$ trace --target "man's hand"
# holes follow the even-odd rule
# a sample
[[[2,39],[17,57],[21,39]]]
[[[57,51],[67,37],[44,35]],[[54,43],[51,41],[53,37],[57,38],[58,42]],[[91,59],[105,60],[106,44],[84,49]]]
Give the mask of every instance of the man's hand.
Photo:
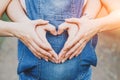
[[[25,22],[20,22],[13,24],[16,26],[13,26],[13,29],[11,31],[12,34],[16,37],[20,39],[31,51],[36,57],[45,59],[47,62],[49,57],[50,58],[51,58],[53,62],[56,61],[52,59],[56,59],[56,58],[55,54],[50,46],[47,45],[49,44],[45,42],[45,39],[43,33],[40,35],[43,37],[38,36],[38,33],[37,35],[36,30],[37,26],[42,26],[40,27],[47,25],[48,25],[48,21],[40,20],[35,20],[31,21]]]
[[[73,24],[77,24],[79,29],[77,32],[77,33],[72,40],[70,40],[68,44],[67,42],[64,46],[64,49],[63,47],[61,54],[60,52],[61,55],[59,56],[63,56],[60,61],[63,62],[64,62],[68,59],[72,59],[74,57],[79,55],[82,51],[86,45],[89,40],[96,34],[98,33],[100,29],[99,29],[98,25],[99,26],[98,24],[94,22],[95,21],[91,19],[91,20],[86,17],[83,17],[79,19],[78,18],[74,18],[66,19],[66,22],[69,23]]]

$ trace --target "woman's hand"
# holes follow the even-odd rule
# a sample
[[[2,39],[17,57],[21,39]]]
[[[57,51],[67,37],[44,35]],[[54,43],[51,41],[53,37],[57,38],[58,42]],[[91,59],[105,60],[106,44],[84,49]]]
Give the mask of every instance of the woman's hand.
[[[46,25],[48,24],[48,21],[40,20],[32,20],[34,21],[22,22],[14,23],[13,29],[11,31],[12,34],[16,37],[20,39],[31,51],[36,57],[46,59],[44,60],[48,61],[48,57],[53,59],[54,58],[55,60],[56,56],[54,55],[52,55],[56,53],[52,53],[52,49],[47,43],[42,41],[43,40],[45,39],[43,36],[45,36],[44,34],[42,37],[39,37],[36,32],[36,30],[37,26]],[[49,53],[50,51],[51,53]]]
[[[89,40],[96,34],[99,32],[100,28],[98,27],[99,25],[98,24],[94,22],[95,21],[91,19],[91,20],[84,16],[85,17],[79,18],[81,19],[76,18],[72,18],[64,20],[68,23],[77,24],[79,29],[77,32],[77,33],[74,37],[70,42],[65,44],[64,49],[63,47],[62,51],[61,55],[62,54],[61,56],[65,56],[66,57],[62,58],[62,62],[65,62],[65,60],[69,59],[67,58],[72,59],[74,57],[79,55],[82,51],[86,45]]]
[[[67,45],[68,44],[72,41],[70,40],[73,40],[76,35],[78,31],[78,26],[75,24],[65,22],[63,23],[60,25],[59,24],[58,35],[62,34],[65,30],[68,32],[68,38],[65,44],[64,45],[65,48]],[[64,47],[59,54],[59,63],[62,62],[66,54],[67,50],[65,52]]]

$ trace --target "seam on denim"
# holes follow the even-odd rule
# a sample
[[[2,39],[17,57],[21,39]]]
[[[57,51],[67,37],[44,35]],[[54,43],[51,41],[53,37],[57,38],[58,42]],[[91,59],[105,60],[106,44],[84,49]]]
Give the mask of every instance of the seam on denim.
[[[40,67],[41,63],[39,59],[37,64],[39,65],[37,65],[38,71],[38,80],[39,80],[41,75],[40,71]]]
[[[75,6],[76,8],[75,4],[75,0],[72,0],[71,9],[72,17],[75,17],[76,15]]]
[[[41,0],[38,0],[38,4],[40,5],[37,5],[38,11],[38,17],[42,19],[41,16],[42,15],[41,10]]]

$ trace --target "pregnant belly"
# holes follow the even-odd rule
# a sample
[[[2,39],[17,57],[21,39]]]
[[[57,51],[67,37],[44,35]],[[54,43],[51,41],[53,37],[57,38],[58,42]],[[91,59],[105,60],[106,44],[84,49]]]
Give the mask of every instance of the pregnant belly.
[[[35,78],[33,80],[61,80],[75,80],[77,76],[82,74],[84,72],[89,69],[90,65],[94,63],[92,62],[96,62],[96,58],[94,50],[91,46],[91,44],[89,41],[88,43],[82,52],[79,56],[74,58],[70,60],[68,60],[64,63],[60,64],[56,64],[51,62],[47,62],[43,59],[39,59],[35,60],[36,58],[29,50],[27,47],[22,49],[26,49],[24,51],[24,57],[23,57],[21,62],[20,62],[18,70],[20,71],[18,72],[23,72],[25,77],[27,77],[27,80],[32,80],[31,78]],[[51,45],[57,54],[59,54],[60,50],[63,48],[64,44],[66,41],[68,37],[67,32],[62,33],[64,34],[58,36],[54,36],[49,33],[48,32],[46,36],[48,41]],[[19,47],[19,48],[24,46],[24,44],[20,44]],[[31,63],[31,61],[35,61],[35,64]],[[21,50],[20,51],[21,53]]]
[[[24,76],[26,79],[27,80],[76,80],[77,76],[81,75],[88,70],[91,64],[91,62],[96,62],[95,59],[96,59],[93,54],[95,53],[93,51],[92,53],[92,48],[90,42],[89,42],[86,47],[85,47],[83,51],[79,56],[74,58],[70,60],[68,60],[64,63],[60,64],[56,64],[51,62],[47,62],[43,59],[36,60],[35,64],[34,62],[35,58],[31,53],[30,54],[28,49],[24,51],[28,51],[23,53],[25,53],[23,58],[19,65],[19,66],[18,70],[19,69],[22,75],[20,75],[20,79],[21,78]],[[23,80],[25,80],[24,78]]]
[[[53,35],[48,32],[46,36],[48,41],[56,53],[59,54],[59,53],[63,47],[68,37],[68,35],[66,31],[60,35],[56,36]]]
[[[40,74],[40,80],[75,80],[78,75],[83,72],[87,69],[89,69],[89,66],[84,66],[80,65],[80,56],[77,57],[70,60],[68,60],[64,63],[59,64],[55,64],[51,62],[47,62],[43,60],[40,60],[40,66],[39,64]]]

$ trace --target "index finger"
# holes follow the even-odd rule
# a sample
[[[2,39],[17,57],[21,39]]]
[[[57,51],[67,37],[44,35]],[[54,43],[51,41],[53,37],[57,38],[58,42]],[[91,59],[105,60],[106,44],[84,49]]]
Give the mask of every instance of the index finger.
[[[80,40],[85,36],[83,35],[78,32],[74,39],[70,41],[68,42],[70,43],[65,44],[64,49],[65,51],[68,50],[78,42],[80,41],[78,40]]]

